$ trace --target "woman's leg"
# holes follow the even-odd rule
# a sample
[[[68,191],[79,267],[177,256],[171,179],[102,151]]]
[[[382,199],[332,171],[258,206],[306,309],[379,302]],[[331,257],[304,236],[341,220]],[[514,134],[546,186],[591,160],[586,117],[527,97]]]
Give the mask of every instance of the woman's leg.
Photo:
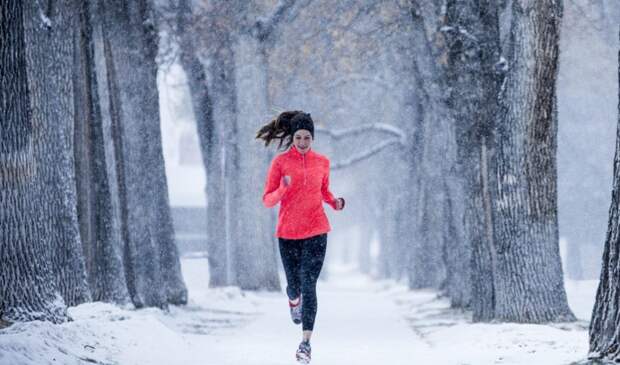
[[[287,286],[286,290],[289,300],[293,300],[300,297],[301,292],[301,284],[300,275],[302,251],[302,240],[292,240],[279,238],[279,249],[287,281]]]
[[[323,265],[326,251],[327,239],[327,234],[323,234],[306,239],[303,243],[301,258],[301,291],[303,298],[302,319],[304,340],[309,340],[313,330],[317,309],[316,284]]]

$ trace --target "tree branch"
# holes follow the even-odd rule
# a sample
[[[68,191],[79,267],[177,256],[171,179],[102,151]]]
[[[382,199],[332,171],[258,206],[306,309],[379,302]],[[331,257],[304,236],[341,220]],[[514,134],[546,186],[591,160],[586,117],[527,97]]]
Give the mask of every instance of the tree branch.
[[[336,170],[351,166],[356,163],[369,158],[377,154],[384,149],[390,146],[395,145],[400,145],[401,141],[397,139],[392,139],[383,142],[379,144],[371,149],[357,154],[349,158],[331,165],[331,169]]]
[[[349,73],[341,77],[329,81],[327,85],[328,89],[336,88],[348,83],[352,82],[363,83],[369,83],[375,86],[378,86],[387,91],[393,86],[381,78],[375,77],[371,77],[367,75],[358,73]]]
[[[299,9],[308,5],[312,0],[301,1],[295,0],[280,0],[272,14],[266,19],[259,18],[251,27],[251,32],[261,41],[267,41],[273,34],[280,22],[287,17],[289,22],[293,20],[298,15]]]
[[[383,123],[370,123],[355,126],[337,131],[333,131],[326,128],[320,127],[315,128],[315,132],[327,135],[337,140],[347,137],[356,136],[371,131],[376,131],[386,133],[396,137],[398,142],[404,145],[405,135],[404,131],[394,126]]]

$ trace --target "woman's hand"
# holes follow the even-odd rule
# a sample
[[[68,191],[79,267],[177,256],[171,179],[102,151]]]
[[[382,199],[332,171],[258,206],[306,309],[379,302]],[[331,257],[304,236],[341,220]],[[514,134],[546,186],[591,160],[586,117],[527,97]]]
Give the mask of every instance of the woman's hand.
[[[335,203],[336,207],[336,210],[343,210],[344,206],[345,206],[345,202],[344,198],[340,197],[341,198],[337,198]]]
[[[283,176],[282,180],[282,184],[286,187],[288,187],[290,185],[291,181],[291,177],[287,175],[288,176]]]

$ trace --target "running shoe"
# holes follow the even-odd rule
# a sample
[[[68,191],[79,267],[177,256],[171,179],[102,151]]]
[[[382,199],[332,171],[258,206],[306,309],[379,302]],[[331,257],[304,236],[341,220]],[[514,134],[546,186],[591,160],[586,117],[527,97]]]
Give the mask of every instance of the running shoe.
[[[296,352],[296,358],[299,363],[305,364],[309,364],[311,360],[311,349],[310,342],[308,341],[302,341],[299,346]]]
[[[289,304],[292,321],[296,324],[298,324],[302,323],[302,299],[300,295],[299,299],[296,304],[293,304],[289,299]]]

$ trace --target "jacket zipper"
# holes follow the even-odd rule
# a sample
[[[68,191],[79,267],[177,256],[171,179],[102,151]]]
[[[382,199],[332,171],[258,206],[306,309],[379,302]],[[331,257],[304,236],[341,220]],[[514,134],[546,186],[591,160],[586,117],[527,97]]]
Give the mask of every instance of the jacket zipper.
[[[302,154],[303,171],[304,173],[304,185],[306,185],[306,173],[305,158],[305,154]]]

